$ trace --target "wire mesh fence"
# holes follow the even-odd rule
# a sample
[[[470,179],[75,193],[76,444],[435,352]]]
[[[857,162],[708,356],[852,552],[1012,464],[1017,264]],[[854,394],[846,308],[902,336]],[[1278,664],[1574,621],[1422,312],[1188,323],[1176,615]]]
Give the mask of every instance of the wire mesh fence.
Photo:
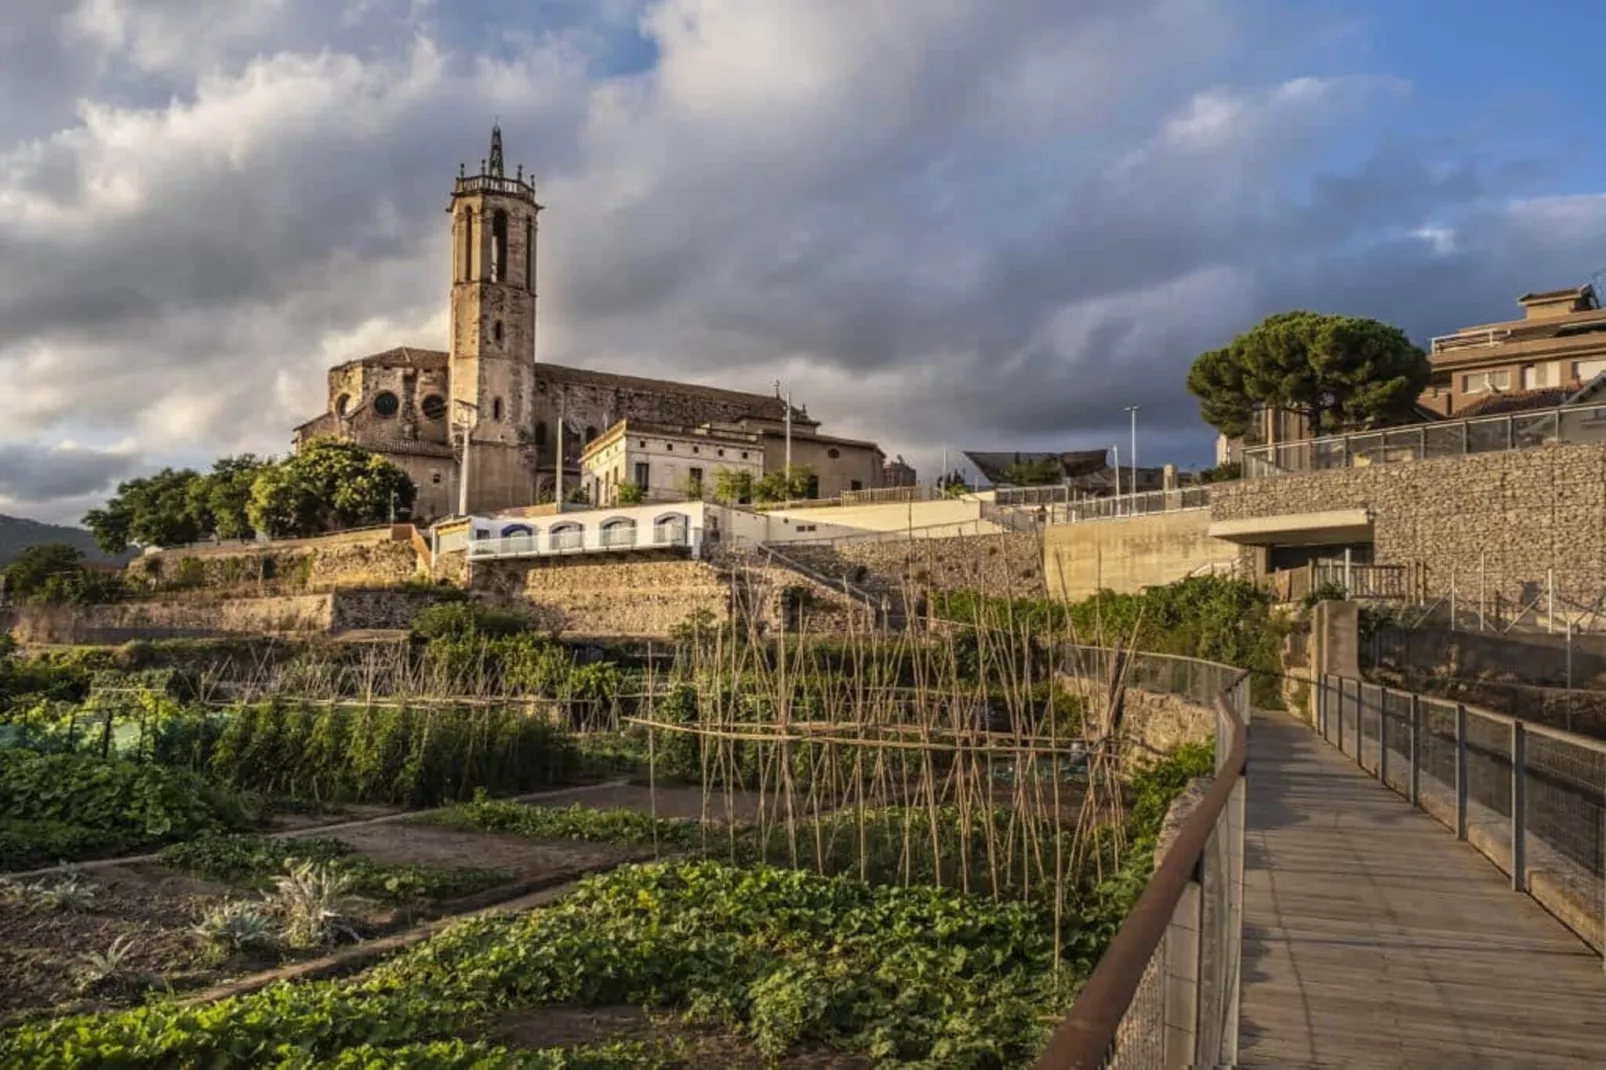
[[[1126,686],[1178,695],[1216,710],[1216,775],[1208,793],[1183,822],[1140,899],[1037,1064],[1039,1068],[1092,1067],[1147,1068],[1236,1064],[1242,945],[1245,780],[1243,776],[1249,693],[1249,675],[1230,667],[1183,658],[1131,654]]]
[[[1390,787],[1429,813],[1499,866],[1518,890],[1527,891],[1598,951],[1606,952],[1606,742],[1472,707],[1396,689],[1328,676],[1318,686],[1315,723],[1319,734]],[[1374,715],[1379,728],[1376,750],[1368,737]]]

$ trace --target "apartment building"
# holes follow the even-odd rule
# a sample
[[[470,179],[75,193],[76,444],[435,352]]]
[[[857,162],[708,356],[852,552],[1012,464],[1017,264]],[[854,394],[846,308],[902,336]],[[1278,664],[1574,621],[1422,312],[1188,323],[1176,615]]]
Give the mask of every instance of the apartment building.
[[[1453,418],[1487,412],[1496,396],[1513,395],[1500,407],[1507,408],[1520,397],[1538,407],[1548,402],[1556,404],[1606,370],[1606,309],[1602,309],[1592,285],[1525,295],[1517,299],[1525,314],[1522,319],[1470,327],[1432,339],[1429,354],[1434,376],[1418,403],[1442,417]]]

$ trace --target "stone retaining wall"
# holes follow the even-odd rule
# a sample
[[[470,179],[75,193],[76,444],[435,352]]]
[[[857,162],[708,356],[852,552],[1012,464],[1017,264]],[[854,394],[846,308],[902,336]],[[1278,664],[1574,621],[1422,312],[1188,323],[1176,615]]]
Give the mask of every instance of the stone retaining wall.
[[[1606,586],[1606,446],[1579,444],[1528,450],[1278,476],[1217,485],[1213,490],[1212,519],[1220,521],[1365,508],[1372,512],[1377,562],[1418,567],[1431,596],[1447,593],[1454,579],[1464,606],[1478,597],[1482,564],[1482,589],[1491,609],[1513,610],[1541,595],[1551,568],[1563,599],[1590,605]]]
[[[537,627],[582,635],[663,637],[699,609],[707,609],[720,621],[729,617],[730,599],[727,583],[718,571],[706,563],[682,560],[626,561],[614,559],[595,563],[582,561],[528,559],[474,562],[472,587],[490,600],[529,615]]]
[[[275,636],[307,636],[347,631],[407,629],[419,611],[434,601],[430,596],[396,591],[344,591],[251,598],[152,600],[88,606],[28,606],[16,610],[12,634],[23,643],[113,644],[144,639],[213,638],[248,635]]]
[[[220,597],[248,597],[262,593],[283,594],[398,585],[417,577],[422,567],[413,541],[386,529],[375,532],[349,533],[314,539],[264,545],[251,544],[153,552],[135,559],[127,568],[128,581],[137,587],[144,581],[159,590],[169,587],[216,593]]]
[[[828,576],[840,576],[867,590],[902,590],[906,585],[917,590],[978,590],[998,596],[1041,596],[1044,592],[1041,542],[1035,533],[1005,533],[925,539],[871,540],[845,540],[830,544],[787,544],[777,548],[787,556]]]

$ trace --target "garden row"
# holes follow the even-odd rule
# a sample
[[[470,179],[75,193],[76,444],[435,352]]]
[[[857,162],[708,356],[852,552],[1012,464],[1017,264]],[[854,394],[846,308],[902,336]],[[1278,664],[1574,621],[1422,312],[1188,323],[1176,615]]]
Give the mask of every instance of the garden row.
[[[794,1057],[811,1066],[904,1065],[1006,1067],[1028,1064],[1094,964],[1147,878],[1164,809],[1189,777],[1209,768],[1209,748],[1191,748],[1133,780],[1126,852],[1113,872],[1084,874],[1060,907],[970,894],[929,880],[941,866],[877,853],[861,880],[862,857],[831,849],[780,867],[757,860],[775,848],[746,831],[737,857],[624,865],[587,879],[557,903],[521,914],[466,920],[351,977],[283,983],[203,1006],[161,999],[138,1008],[22,1023],[0,1035],[0,1064],[39,1066],[209,1066],[583,1067],[753,1065]],[[237,958],[289,943],[297,917],[324,916],[326,944],[352,916],[337,907],[348,892],[391,897],[418,893],[381,867],[318,841],[300,850],[299,872],[279,873],[291,850],[276,840],[213,838],[170,850],[162,860],[170,869],[244,888],[275,882],[275,896],[237,912],[200,946]],[[488,831],[538,844],[572,842],[697,851],[703,834],[695,823],[634,813],[533,807],[483,799],[452,808],[416,831],[442,827],[456,837]],[[844,822],[798,828],[798,844],[852,838]],[[916,820],[915,811],[864,814],[887,834]],[[92,985],[113,985],[119,975],[96,963]],[[938,832],[953,843],[955,814],[938,814]],[[902,840],[903,850],[919,852],[929,826]]]

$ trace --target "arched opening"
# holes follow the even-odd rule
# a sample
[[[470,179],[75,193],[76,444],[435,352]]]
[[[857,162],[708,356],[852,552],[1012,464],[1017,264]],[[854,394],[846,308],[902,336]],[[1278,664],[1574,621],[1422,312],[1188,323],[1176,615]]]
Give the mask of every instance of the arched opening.
[[[578,523],[570,522],[564,522],[553,525],[549,530],[549,546],[551,550],[556,551],[582,548],[583,542],[583,528]]]
[[[437,394],[431,394],[424,397],[420,406],[422,414],[427,420],[440,420],[445,416],[447,408],[445,399]]]
[[[654,544],[671,546],[686,545],[689,528],[689,517],[682,513],[668,513],[654,519]]]
[[[589,444],[596,439],[598,435],[598,429],[594,426],[588,425],[585,429],[584,440],[585,444]]]
[[[377,393],[373,401],[374,412],[381,417],[387,418],[395,416],[399,409],[399,400],[396,394],[388,390]]]
[[[636,523],[633,519],[625,518],[617,518],[604,522],[601,528],[602,543],[603,547],[615,547],[634,546],[636,542]]]
[[[525,224],[524,250],[525,264],[525,281],[526,289],[532,292],[534,291],[534,272],[535,250],[532,219],[526,219]]]
[[[491,255],[491,265],[490,282],[504,282],[507,276],[507,218],[505,210],[497,209],[492,216]]]
[[[492,416],[493,420],[501,421],[503,415],[503,401],[501,397],[497,397],[493,399]]]
[[[545,421],[538,421],[535,426],[534,436],[535,444],[538,448],[546,449],[548,436],[548,426]]]
[[[338,415],[343,417],[348,415],[351,401],[351,396],[347,393],[343,393],[339,395],[334,404],[334,412]]]
[[[492,332],[494,341],[498,344],[502,343],[504,336],[504,329],[502,320],[497,320],[493,322],[493,328]]]
[[[463,215],[461,261],[459,278],[467,282],[473,278],[474,220],[474,213],[472,208],[466,208]]]

